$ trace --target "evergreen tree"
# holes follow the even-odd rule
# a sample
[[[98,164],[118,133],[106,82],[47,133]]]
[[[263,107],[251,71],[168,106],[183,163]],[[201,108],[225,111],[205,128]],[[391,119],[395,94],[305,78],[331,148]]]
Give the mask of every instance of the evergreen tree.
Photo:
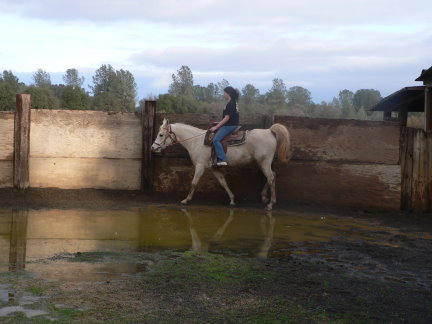
[[[93,107],[95,110],[116,111],[121,111],[122,109],[122,105],[118,97],[112,92],[102,92],[100,93],[94,97],[93,102]]]
[[[269,113],[272,114],[278,109],[283,109],[286,105],[287,90],[285,84],[282,79],[275,78],[274,80],[273,78],[273,83],[272,87],[266,94],[266,103],[269,107]]]
[[[192,72],[188,66],[181,66],[181,69],[177,70],[177,74],[172,74],[172,83],[170,84],[168,93],[175,96],[186,96],[193,97],[193,84],[194,86],[193,76]]]
[[[10,71],[4,70],[2,76],[0,76],[0,81],[5,83],[9,85],[14,93],[19,93],[23,85],[24,84],[20,83],[18,77],[17,77]]]
[[[242,97],[244,101],[245,104],[248,105],[257,103],[258,100],[260,95],[260,91],[256,87],[251,84],[247,84],[242,90]]]
[[[231,85],[230,84],[226,79],[222,79],[222,81],[218,82],[217,87],[217,95],[219,98],[223,97],[224,91],[225,88]]]
[[[356,119],[356,112],[353,105],[353,97],[354,95],[352,91],[345,89],[339,92],[339,100],[341,107],[341,117],[347,119]]]
[[[95,74],[92,79],[94,85],[90,87],[92,90],[95,97],[100,94],[106,92],[110,92],[114,91],[116,75],[115,71],[111,65],[107,65],[103,64],[98,70],[96,70]]]
[[[69,86],[73,88],[73,89],[77,88],[81,88],[81,87],[84,82],[85,77],[79,77],[79,74],[77,70],[75,69],[68,69],[63,77],[63,81],[65,82],[66,86]]]
[[[122,107],[122,111],[126,111],[131,112],[135,111],[136,106],[137,90],[137,85],[133,76],[132,73],[126,70],[121,69],[116,72],[115,92],[120,100]]]
[[[43,87],[38,87],[33,85],[28,87],[25,91],[25,93],[30,94],[32,97],[32,108],[47,109],[58,109],[60,104],[59,101],[54,95],[51,89]]]
[[[61,107],[66,109],[77,110],[84,110],[89,109],[90,103],[90,97],[82,88],[78,87],[70,86],[66,86],[63,91],[61,97]]]
[[[21,87],[22,89],[23,84],[19,82],[18,78],[10,71],[4,70],[0,78],[0,111],[11,111],[15,110],[16,94],[21,92]]]
[[[51,87],[51,80],[50,75],[48,72],[41,70],[43,69],[38,69],[33,76],[34,84],[36,87],[48,89]]]
[[[102,65],[95,73],[93,80],[94,85],[91,87],[94,94],[94,103],[95,109],[100,110],[125,111],[129,111],[131,112],[135,110],[137,93],[137,86],[134,78],[131,72],[122,69],[116,72],[111,65]],[[110,107],[109,105],[114,105]]]
[[[368,110],[382,99],[380,92],[378,90],[370,89],[359,89],[361,90],[357,90],[353,97],[353,104],[355,108],[357,111],[363,108],[366,110]]]
[[[312,104],[311,95],[310,91],[305,88],[298,86],[294,86],[289,89],[286,96],[288,100],[288,104],[291,106],[300,106],[307,107],[311,105]]]
[[[11,86],[7,83],[3,81],[0,80],[0,111],[11,111],[15,110],[15,92]]]

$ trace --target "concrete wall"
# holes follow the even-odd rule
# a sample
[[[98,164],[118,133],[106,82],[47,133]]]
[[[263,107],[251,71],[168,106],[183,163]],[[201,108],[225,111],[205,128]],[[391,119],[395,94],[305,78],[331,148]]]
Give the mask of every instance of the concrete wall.
[[[13,164],[14,142],[14,113],[10,112],[0,112],[0,188],[9,187],[13,187]]]
[[[399,148],[400,132],[399,125],[392,123],[346,120],[317,119],[280,116],[274,120],[287,126],[291,134],[293,158],[288,164],[274,163],[277,174],[277,194],[279,201],[377,209],[399,210],[401,193],[401,175],[399,161]],[[193,167],[185,151],[176,147],[168,149],[166,155],[155,157],[154,185],[156,193],[172,195],[182,198],[187,194],[193,175]],[[226,170],[228,182],[238,201],[259,201],[260,191],[264,183],[264,178],[257,167],[252,166],[245,168],[230,168]],[[227,201],[228,199],[224,191],[208,171],[201,180],[197,190],[197,197],[212,200]],[[171,122],[184,122],[203,128],[208,125],[208,121],[200,117],[196,119],[192,116],[183,117],[169,116]],[[240,121],[247,128],[263,128],[265,121],[259,118]],[[161,115],[157,124],[162,121]]]
[[[30,142],[30,187],[53,187],[67,189],[92,188],[115,189],[135,190],[140,188],[141,176],[141,158],[142,144],[141,117],[132,113],[112,113],[96,111],[37,110],[32,108],[31,115]]]

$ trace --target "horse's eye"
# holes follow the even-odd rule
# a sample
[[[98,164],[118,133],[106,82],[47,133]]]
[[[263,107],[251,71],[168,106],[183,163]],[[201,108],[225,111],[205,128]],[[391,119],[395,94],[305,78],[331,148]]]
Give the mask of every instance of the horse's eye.
[[[163,137],[163,134],[158,135],[161,137]]]

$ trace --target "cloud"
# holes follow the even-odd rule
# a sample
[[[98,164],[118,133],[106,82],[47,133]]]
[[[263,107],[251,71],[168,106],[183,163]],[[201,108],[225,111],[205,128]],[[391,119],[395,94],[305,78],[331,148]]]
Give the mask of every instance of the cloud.
[[[277,0],[258,1],[198,0],[183,1],[93,0],[64,1],[60,0],[0,0],[0,26],[3,31],[0,55],[4,68],[25,71],[34,71],[38,68],[53,72],[64,71],[68,68],[78,66],[87,71],[93,71],[103,64],[111,64],[115,69],[129,69],[139,81],[140,94],[166,92],[173,73],[183,65],[188,65],[192,70],[197,84],[205,85],[225,79],[240,88],[250,82],[264,92],[271,87],[273,78],[282,78],[288,86],[300,85],[308,88],[316,100],[330,99],[343,89],[375,88],[387,92],[411,84],[421,69],[429,67],[432,48],[432,30],[429,14],[432,8],[432,1],[421,0],[409,2],[398,0],[330,0],[326,1],[310,0],[295,1]],[[26,42],[15,42],[24,38]]]
[[[426,0],[415,1],[415,5],[406,1],[396,0],[352,0],[348,2],[344,0],[329,0],[325,1],[309,0],[297,1],[275,0],[260,1],[242,0],[235,1],[223,0],[199,0],[179,1],[175,0],[153,1],[131,0],[77,0],[73,1],[53,0],[0,0],[0,7],[3,12],[14,12],[27,17],[58,20],[90,20],[95,21],[142,20],[165,23],[194,25],[206,23],[223,23],[229,25],[265,25],[270,26],[321,25],[352,24],[376,21],[380,22],[393,21],[403,22],[408,21],[427,21],[429,17],[430,1]]]
[[[150,48],[130,56],[134,65],[148,64],[163,67],[177,68],[182,65],[188,65],[193,70],[213,72],[237,72],[248,71],[282,73],[311,71],[325,73],[333,71],[358,71],[371,72],[404,65],[409,63],[418,53],[420,38],[415,34],[407,34],[402,36],[376,32],[373,36],[368,32],[364,32],[355,39],[351,39],[347,36],[329,40],[312,37],[308,39],[299,39],[294,36],[279,39],[275,37],[268,39],[266,43],[257,42],[252,38],[230,46],[220,47],[207,44],[200,46],[192,46],[188,45],[172,47]],[[428,33],[424,33],[424,37],[428,37]]]

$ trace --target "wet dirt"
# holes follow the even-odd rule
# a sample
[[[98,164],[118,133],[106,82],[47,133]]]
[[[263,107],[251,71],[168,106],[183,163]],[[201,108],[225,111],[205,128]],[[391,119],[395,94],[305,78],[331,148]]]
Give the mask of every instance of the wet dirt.
[[[314,206],[280,206],[271,213],[251,205],[230,208],[200,203],[186,208],[167,200],[151,201],[140,193],[119,193],[91,191],[44,191],[31,192],[1,192],[0,199],[17,198],[2,202],[0,211],[0,309],[7,313],[8,323],[21,323],[14,316],[27,305],[9,299],[10,292],[22,301],[29,287],[49,285],[41,290],[47,300],[34,302],[33,309],[49,313],[33,318],[54,318],[68,322],[105,322],[158,323],[163,322],[200,323],[206,315],[209,323],[432,323],[432,257],[432,236],[431,215],[332,210]],[[107,308],[129,309],[107,315]]]

